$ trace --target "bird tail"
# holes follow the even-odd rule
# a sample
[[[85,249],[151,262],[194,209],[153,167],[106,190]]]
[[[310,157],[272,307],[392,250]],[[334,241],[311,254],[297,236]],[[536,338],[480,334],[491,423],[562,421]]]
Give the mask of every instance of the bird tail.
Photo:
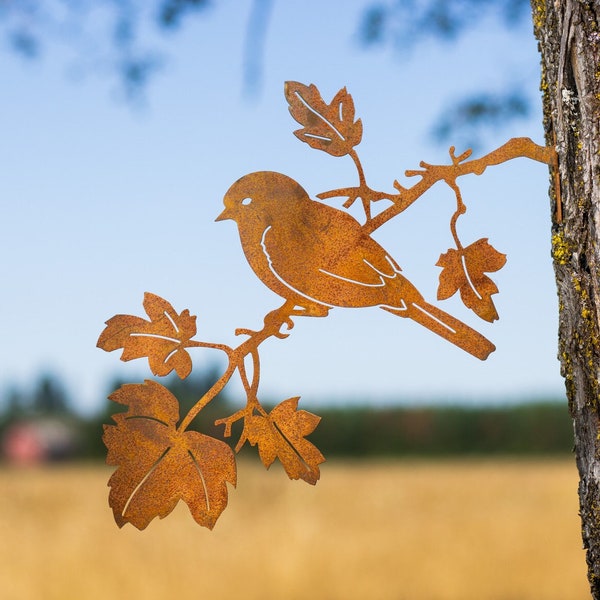
[[[465,351],[484,361],[496,348],[488,339],[462,322],[434,306],[422,301],[422,302],[409,304],[405,310],[386,307],[381,307],[385,310],[399,316],[408,317]]]

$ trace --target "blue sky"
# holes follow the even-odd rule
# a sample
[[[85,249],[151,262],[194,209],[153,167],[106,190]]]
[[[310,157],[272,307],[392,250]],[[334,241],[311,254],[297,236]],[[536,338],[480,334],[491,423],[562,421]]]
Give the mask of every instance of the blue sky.
[[[327,101],[344,85],[352,95],[365,130],[358,150],[371,188],[389,190],[395,178],[410,186],[403,173],[420,162],[447,163],[447,149],[432,142],[428,132],[439,112],[461,95],[487,86],[499,89],[516,72],[534,102],[539,102],[536,43],[526,26],[510,35],[490,21],[453,46],[428,42],[408,55],[388,50],[366,50],[357,42],[356,31],[364,2],[326,3],[315,1],[276,3],[265,44],[264,73],[260,94],[251,101],[242,96],[244,35],[250,4],[247,0],[215,6],[201,18],[188,21],[179,33],[157,43],[167,50],[167,64],[150,85],[144,107],[135,110],[119,100],[108,79],[90,74],[74,79],[70,74],[77,61],[69,47],[52,44],[37,62],[24,62],[7,52],[0,53],[0,133],[0,235],[2,294],[0,317],[0,388],[12,383],[25,387],[44,369],[58,372],[81,409],[96,408],[107,391],[107,379],[117,372],[133,383],[151,375],[145,362],[120,363],[117,352],[109,354],[94,347],[105,320],[118,313],[143,315],[142,294],[149,290],[198,316],[199,339],[235,345],[234,328],[259,328],[264,315],[281,301],[255,278],[241,251],[235,226],[230,222],[215,223],[225,191],[238,177],[256,170],[278,170],[298,180],[311,194],[356,183],[356,174],[350,158],[333,158],[298,141],[292,133],[297,126],[288,113],[282,87],[286,79],[317,84]],[[556,356],[557,302],[550,256],[550,224],[547,167],[522,158],[459,181],[469,211],[459,222],[459,232],[466,243],[485,237],[509,258],[506,267],[493,277],[502,291],[495,298],[501,320],[492,325],[482,322],[454,298],[439,305],[486,335],[498,348],[486,362],[479,362],[415,324],[375,309],[334,310],[327,319],[299,319],[287,340],[269,340],[262,348],[261,397],[275,401],[299,394],[307,405],[320,401],[459,399],[476,402],[564,393]],[[434,265],[451,244],[448,223],[455,206],[452,191],[439,183],[412,207],[375,233],[427,299],[435,301],[439,268]],[[530,120],[514,123],[487,140],[486,152],[514,136],[528,136],[543,144],[540,110],[536,107]],[[205,351],[194,354],[196,369],[223,358]]]

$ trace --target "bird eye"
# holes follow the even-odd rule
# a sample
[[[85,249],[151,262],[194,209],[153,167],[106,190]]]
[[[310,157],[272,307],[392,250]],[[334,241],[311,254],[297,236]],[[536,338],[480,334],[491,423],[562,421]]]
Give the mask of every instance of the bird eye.
[[[241,202],[242,205],[246,206],[251,204],[252,202],[252,198],[248,197],[245,197]]]

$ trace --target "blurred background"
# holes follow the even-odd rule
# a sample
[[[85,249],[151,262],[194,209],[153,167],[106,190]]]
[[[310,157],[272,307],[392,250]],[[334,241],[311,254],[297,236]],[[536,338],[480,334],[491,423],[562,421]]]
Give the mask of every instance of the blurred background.
[[[0,0],[1,81],[0,274],[3,284],[0,343],[0,591],[3,598],[192,598],[208,593],[214,598],[318,598],[505,599],[586,597],[585,560],[580,544],[572,432],[556,355],[557,307],[551,261],[547,167],[522,158],[459,181],[468,210],[457,225],[465,245],[485,236],[509,261],[493,278],[501,292],[493,298],[501,318],[494,325],[479,321],[454,296],[441,306],[491,339],[498,348],[483,364],[418,326],[375,309],[333,310],[327,319],[298,319],[289,339],[268,341],[261,348],[261,397],[266,405],[300,395],[300,406],[324,417],[311,439],[327,456],[317,488],[288,482],[281,468],[266,474],[250,450],[242,452],[238,487],[213,533],[198,529],[184,506],[143,532],[115,527],[108,507],[102,429],[114,410],[106,396],[121,385],[152,376],[144,360],[124,364],[95,346],[107,318],[120,313],[143,316],[142,296],[147,290],[198,316],[198,339],[235,345],[237,327],[256,328],[280,300],[257,280],[244,259],[233,223],[215,223],[225,191],[238,177],[255,170],[279,170],[300,182],[311,195],[358,182],[352,161],[320,153],[297,141],[282,89],[286,79],[316,84],[327,102],[346,85],[365,130],[358,150],[370,187],[392,191],[394,179],[408,187],[416,182],[403,174],[425,162],[447,164],[449,145],[482,156],[517,135],[543,144],[538,58],[527,0],[350,0],[343,2],[263,0],[46,0],[39,2]],[[435,302],[439,271],[436,261],[453,244],[448,224],[456,205],[452,190],[440,184],[375,234],[427,299]],[[166,379],[185,410],[217,379],[225,365],[220,355],[198,350],[190,379]],[[244,398],[240,383],[233,380],[219,400],[208,406],[196,427],[220,437],[213,420],[235,412]]]

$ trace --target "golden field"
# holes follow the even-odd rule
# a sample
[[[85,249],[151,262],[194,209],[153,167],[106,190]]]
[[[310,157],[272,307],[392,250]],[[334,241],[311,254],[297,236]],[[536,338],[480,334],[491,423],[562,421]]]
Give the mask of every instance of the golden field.
[[[316,487],[288,480],[280,468],[267,472],[256,462],[240,462],[238,490],[231,490],[229,505],[212,532],[197,526],[182,503],[167,519],[153,521],[145,531],[115,526],[107,501],[109,468],[98,466],[69,466],[35,470],[0,470],[0,597],[4,600],[141,600],[176,599],[305,600],[473,600],[577,600],[589,597],[577,510],[577,476],[574,460],[483,460],[332,462],[324,463],[321,480]]]

